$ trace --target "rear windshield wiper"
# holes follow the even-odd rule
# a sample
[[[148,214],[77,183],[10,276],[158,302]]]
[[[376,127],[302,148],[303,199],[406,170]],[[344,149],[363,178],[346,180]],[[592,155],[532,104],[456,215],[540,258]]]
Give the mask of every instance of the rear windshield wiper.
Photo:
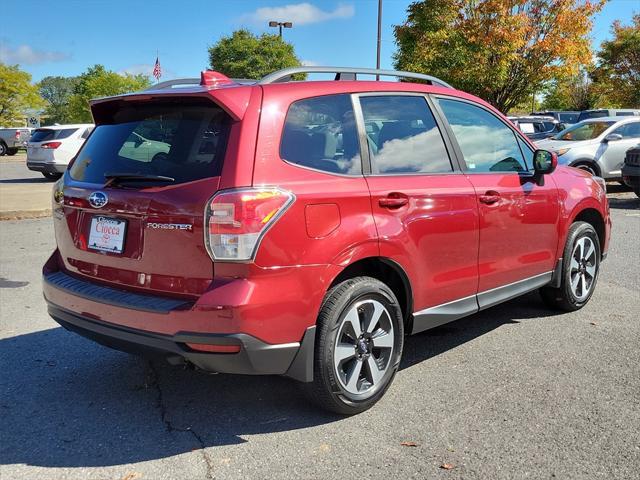
[[[114,172],[104,173],[104,177],[106,180],[105,187],[109,186],[122,181],[147,182],[147,181],[152,182],[156,181],[165,182],[175,182],[175,178],[166,176],[149,174],[126,173]]]

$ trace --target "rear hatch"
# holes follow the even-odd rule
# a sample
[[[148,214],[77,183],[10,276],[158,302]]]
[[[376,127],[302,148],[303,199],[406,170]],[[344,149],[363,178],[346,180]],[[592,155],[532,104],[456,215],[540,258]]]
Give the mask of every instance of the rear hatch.
[[[56,149],[61,141],[70,136],[80,128],[76,127],[71,127],[69,128],[37,128],[32,134],[27,144],[27,157],[30,162],[35,161],[44,161],[48,159],[48,152],[51,148],[51,145],[55,145]]]
[[[232,121],[230,115],[208,98],[172,97],[150,101],[123,101],[102,105],[96,128],[82,148],[64,178],[61,204],[55,211],[56,239],[65,270],[101,283],[137,290],[191,297],[200,294],[207,289],[213,277],[213,264],[204,245],[203,220],[205,204],[218,188]]]

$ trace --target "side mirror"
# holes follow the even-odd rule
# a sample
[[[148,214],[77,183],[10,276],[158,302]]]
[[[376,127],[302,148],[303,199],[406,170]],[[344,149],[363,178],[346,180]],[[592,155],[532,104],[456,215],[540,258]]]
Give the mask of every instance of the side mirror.
[[[562,123],[558,123],[556,127],[557,131],[559,132],[565,130],[567,128],[566,124]]]
[[[613,133],[608,135],[604,138],[604,142],[607,143],[615,141],[618,141],[623,139],[622,135]]]
[[[558,162],[558,158],[556,153],[545,150],[536,150],[534,153],[534,168],[536,175],[540,175],[549,174],[553,172],[557,166]]]

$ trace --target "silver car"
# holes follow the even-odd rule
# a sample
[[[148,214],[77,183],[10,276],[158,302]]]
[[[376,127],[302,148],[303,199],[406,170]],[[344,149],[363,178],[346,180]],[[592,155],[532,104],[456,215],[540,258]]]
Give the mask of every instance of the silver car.
[[[594,175],[607,179],[621,179],[621,170],[627,150],[638,143],[640,139],[640,117],[604,117],[585,120],[574,125],[560,132],[552,138],[536,142],[539,148],[554,151],[558,154],[559,163],[587,170]]]

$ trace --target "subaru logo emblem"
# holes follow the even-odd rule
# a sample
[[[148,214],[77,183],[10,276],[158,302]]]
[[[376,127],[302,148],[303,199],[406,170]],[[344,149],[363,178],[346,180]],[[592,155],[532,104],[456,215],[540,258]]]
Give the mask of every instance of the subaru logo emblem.
[[[89,204],[94,208],[100,208],[105,206],[108,202],[108,198],[105,193],[100,191],[96,191],[91,194],[88,198]]]

